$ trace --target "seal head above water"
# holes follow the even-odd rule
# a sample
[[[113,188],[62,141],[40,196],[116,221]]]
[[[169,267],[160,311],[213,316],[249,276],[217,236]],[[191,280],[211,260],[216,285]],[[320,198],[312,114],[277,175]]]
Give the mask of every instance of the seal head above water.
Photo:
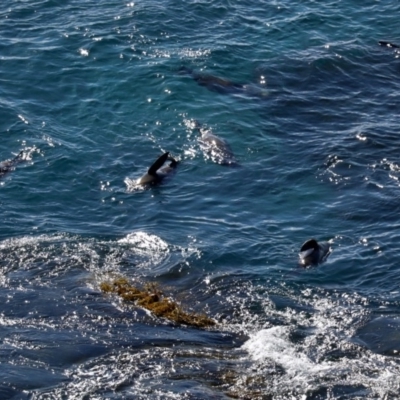
[[[305,267],[313,265],[317,265],[325,261],[330,254],[331,250],[329,242],[322,242],[318,243],[315,239],[308,239],[302,246],[300,250],[299,256],[301,265]]]
[[[160,183],[164,178],[174,172],[177,165],[178,161],[173,158],[168,151],[162,155],[151,165],[146,174],[145,174],[139,179],[135,182],[140,185],[152,185]],[[163,167],[166,161],[170,161],[170,164],[164,167]]]

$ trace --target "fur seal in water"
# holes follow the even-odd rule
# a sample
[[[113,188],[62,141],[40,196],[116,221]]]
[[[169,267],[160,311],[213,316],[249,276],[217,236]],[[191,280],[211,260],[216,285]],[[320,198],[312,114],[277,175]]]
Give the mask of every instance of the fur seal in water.
[[[205,87],[209,90],[222,94],[240,94],[244,93],[248,96],[252,96],[262,98],[267,96],[266,90],[251,84],[242,84],[235,82],[231,81],[228,79],[212,75],[206,74],[202,74],[194,71],[186,67],[182,67],[179,69],[179,73],[189,75],[201,86]]]
[[[397,45],[390,42],[384,41],[378,41],[379,45],[392,48],[400,48],[400,46]]]
[[[178,163],[179,162],[172,157],[169,153],[170,152],[166,152],[160,156],[150,167],[145,175],[138,179],[136,183],[140,185],[147,185],[151,184],[152,185],[160,183],[164,178],[172,173],[175,169]],[[163,166],[167,160],[171,161],[169,165],[164,167]]]
[[[309,239],[301,247],[299,255],[300,259],[300,263],[305,267],[313,265],[317,265],[325,261],[330,254],[331,250],[329,242],[323,242],[319,243],[314,239]]]
[[[196,123],[196,127],[199,131],[201,136],[198,139],[201,148],[204,153],[209,155],[212,160],[216,163],[223,165],[232,166],[238,166],[238,163],[229,145],[226,141],[219,137],[214,134],[211,129],[208,129],[200,126],[200,124]]]
[[[0,162],[0,178],[7,174],[9,172],[14,169],[15,165],[25,160],[23,151],[21,151],[18,155],[11,159],[6,161]]]
[[[231,93],[243,91],[244,85],[237,83],[235,83],[227,79],[211,75],[201,74],[194,71],[186,67],[181,67],[179,71],[182,75],[183,74],[191,75],[196,82],[201,86],[203,86],[212,91],[224,94],[227,93]]]

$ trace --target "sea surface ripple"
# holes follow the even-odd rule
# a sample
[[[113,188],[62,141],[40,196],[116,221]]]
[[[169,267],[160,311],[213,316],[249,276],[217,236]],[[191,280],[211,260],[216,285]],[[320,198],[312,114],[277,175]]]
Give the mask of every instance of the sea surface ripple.
[[[0,6],[0,161],[14,160],[0,181],[1,230],[0,237],[0,399],[301,399],[396,399],[400,397],[400,228],[400,162],[398,148],[400,92],[400,49],[377,44],[381,40],[400,45],[399,3],[371,0],[287,1],[169,0],[137,2],[78,0],[3,0]],[[188,311],[204,313],[217,321],[216,327],[201,329],[179,325],[101,291],[100,284],[120,275],[138,284],[155,283]],[[156,187],[138,188],[135,182],[165,150],[180,160],[175,175]],[[228,142],[239,165],[232,167],[220,165],[199,145],[199,125]],[[312,238],[331,241],[332,253],[324,264],[306,269],[298,266],[298,252],[303,241]]]

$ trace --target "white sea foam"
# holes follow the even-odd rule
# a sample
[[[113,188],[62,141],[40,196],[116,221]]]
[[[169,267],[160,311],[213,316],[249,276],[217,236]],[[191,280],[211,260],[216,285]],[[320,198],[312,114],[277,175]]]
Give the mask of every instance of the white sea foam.
[[[277,377],[272,384],[277,392],[283,393],[286,387],[290,387],[291,391],[299,393],[304,393],[311,388],[314,381],[318,380],[328,373],[333,369],[330,362],[315,363],[309,358],[306,353],[299,350],[289,339],[290,328],[286,326],[277,326],[269,329],[264,329],[252,335],[242,348],[248,352],[253,360],[260,364],[269,363],[273,363],[284,369],[285,373],[282,377]]]
[[[124,179],[124,183],[125,183],[127,188],[127,192],[140,191],[146,190],[146,187],[143,185],[138,184],[138,180],[136,179],[131,179],[127,177]]]
[[[329,388],[328,393],[336,384],[351,387],[363,387],[371,391],[371,396],[383,398],[389,394],[397,393],[400,387],[400,364],[398,359],[374,353],[367,349],[352,343],[352,339],[356,333],[358,327],[362,324],[366,317],[366,311],[362,305],[363,299],[357,296],[338,295],[329,298],[307,292],[307,301],[313,309],[315,314],[299,312],[290,308],[279,311],[273,308],[265,311],[279,316],[284,324],[258,330],[252,334],[242,347],[249,355],[252,361],[260,366],[276,365],[285,373],[275,375],[270,384],[272,392],[283,394],[289,387],[291,393],[304,394],[324,386]],[[290,336],[297,328],[307,332],[303,339],[295,340]]]
[[[156,235],[149,234],[145,232],[140,231],[138,232],[130,233],[125,237],[117,241],[120,243],[126,243],[135,246],[138,251],[148,254],[152,254],[154,251],[158,251],[160,250],[164,251],[168,251],[168,243],[167,243]]]
[[[284,368],[286,372],[291,378],[300,379],[317,374],[330,368],[330,363],[325,363],[317,364],[310,360],[305,353],[299,352],[289,338],[290,328],[286,326],[276,326],[271,328],[262,330],[252,335],[248,341],[243,345],[243,349],[247,350],[254,360],[260,362],[267,360],[272,360]]]

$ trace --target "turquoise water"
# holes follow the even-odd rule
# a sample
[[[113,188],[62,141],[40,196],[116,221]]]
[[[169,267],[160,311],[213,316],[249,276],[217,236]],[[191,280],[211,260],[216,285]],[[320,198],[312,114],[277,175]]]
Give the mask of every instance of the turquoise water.
[[[379,1],[297,1],[158,1],[134,2],[108,1],[5,0],[0,7],[0,160],[10,160],[22,151],[23,156],[0,181],[1,228],[0,239],[0,399],[397,399],[400,392],[400,323],[399,226],[400,162],[397,148],[400,104],[399,49],[379,46],[379,39],[399,44],[398,3]],[[157,282],[189,310],[206,313],[218,322],[216,327],[204,330],[175,325],[101,292],[100,282],[121,274],[138,283]],[[228,142],[240,166],[234,167],[219,165],[199,146],[197,122]],[[165,150],[180,160],[175,176],[152,188],[138,188],[134,183]],[[332,253],[324,264],[304,270],[298,266],[298,252],[303,242],[311,237],[331,241]]]

